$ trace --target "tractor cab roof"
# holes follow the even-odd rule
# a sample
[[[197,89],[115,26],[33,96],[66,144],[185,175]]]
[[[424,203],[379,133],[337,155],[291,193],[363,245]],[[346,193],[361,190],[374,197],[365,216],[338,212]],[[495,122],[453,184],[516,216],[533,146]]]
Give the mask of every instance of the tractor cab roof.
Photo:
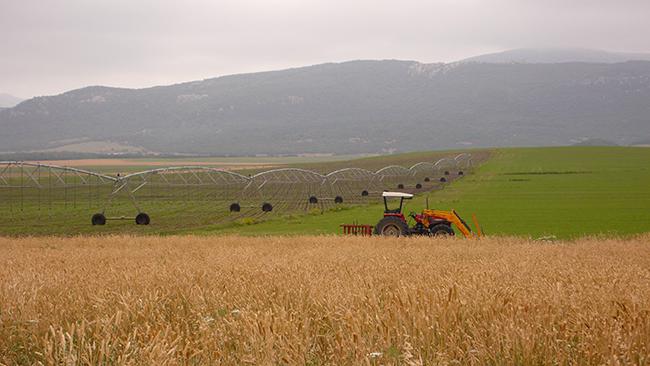
[[[413,194],[406,193],[400,192],[383,192],[382,195],[382,197],[395,197],[400,198],[409,199],[413,198]]]

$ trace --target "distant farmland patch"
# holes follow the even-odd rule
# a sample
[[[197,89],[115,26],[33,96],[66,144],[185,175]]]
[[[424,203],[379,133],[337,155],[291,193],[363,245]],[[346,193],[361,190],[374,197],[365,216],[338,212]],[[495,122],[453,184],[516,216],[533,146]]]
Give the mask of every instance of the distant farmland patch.
[[[584,174],[591,174],[594,172],[586,171],[530,171],[528,172],[513,172],[501,173],[504,175],[563,175]]]

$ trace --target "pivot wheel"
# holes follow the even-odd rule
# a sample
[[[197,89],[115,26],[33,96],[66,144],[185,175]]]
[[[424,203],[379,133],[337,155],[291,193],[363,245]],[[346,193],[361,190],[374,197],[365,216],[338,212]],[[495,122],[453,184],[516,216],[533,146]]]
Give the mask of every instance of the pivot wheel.
[[[150,223],[150,218],[148,214],[142,212],[138,214],[135,219],[135,223],[138,225],[149,225]]]
[[[375,235],[389,236],[393,236],[397,237],[401,236],[405,236],[409,234],[409,229],[406,223],[399,218],[391,216],[387,216],[380,220],[375,227],[374,232]]]
[[[92,225],[105,225],[106,223],[106,218],[104,214],[100,213],[97,213],[92,216],[91,221]]]
[[[431,235],[436,236],[454,236],[455,234],[453,230],[449,225],[443,224],[438,224],[431,227],[430,230]]]

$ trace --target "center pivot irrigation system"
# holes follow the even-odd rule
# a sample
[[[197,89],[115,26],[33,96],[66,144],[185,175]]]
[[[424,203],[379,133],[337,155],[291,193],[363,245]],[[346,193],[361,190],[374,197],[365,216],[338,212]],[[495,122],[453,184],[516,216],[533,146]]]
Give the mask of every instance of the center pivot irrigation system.
[[[446,157],[434,162],[420,162],[408,168],[392,165],[374,171],[358,168],[344,168],[326,174],[299,168],[279,168],[248,175],[226,170],[202,166],[185,166],[154,169],[121,176],[112,176],[80,169],[36,163],[13,161],[0,162],[0,214],[6,218],[28,222],[60,217],[86,215],[90,212],[92,225],[104,225],[109,220],[134,220],[137,225],[148,225],[151,221],[150,215],[208,214],[212,221],[235,219],[239,217],[253,217],[279,211],[323,210],[343,204],[359,204],[376,200],[385,190],[397,190],[413,193],[434,189],[462,175],[472,167],[472,156],[466,152],[452,157]]]

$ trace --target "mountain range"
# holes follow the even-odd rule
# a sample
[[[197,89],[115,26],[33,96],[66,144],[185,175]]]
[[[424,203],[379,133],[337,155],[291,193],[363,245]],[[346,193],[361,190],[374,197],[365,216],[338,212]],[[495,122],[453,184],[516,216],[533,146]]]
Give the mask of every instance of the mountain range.
[[[567,145],[591,140],[619,144],[632,144],[650,139],[650,62],[644,60],[616,62],[574,60],[558,62],[505,62],[486,56],[457,62],[427,64],[414,61],[374,60],[324,64],[278,71],[233,75],[166,86],[138,89],[91,86],[56,95],[32,98],[12,108],[0,110],[0,152],[69,151],[147,154],[151,153],[231,155],[332,153],[382,153],[470,147]]]
[[[600,50],[573,48],[522,48],[481,55],[461,60],[461,62],[502,63],[565,63],[572,62],[595,63],[617,63],[629,61],[650,61],[650,53],[634,53],[612,52]]]

